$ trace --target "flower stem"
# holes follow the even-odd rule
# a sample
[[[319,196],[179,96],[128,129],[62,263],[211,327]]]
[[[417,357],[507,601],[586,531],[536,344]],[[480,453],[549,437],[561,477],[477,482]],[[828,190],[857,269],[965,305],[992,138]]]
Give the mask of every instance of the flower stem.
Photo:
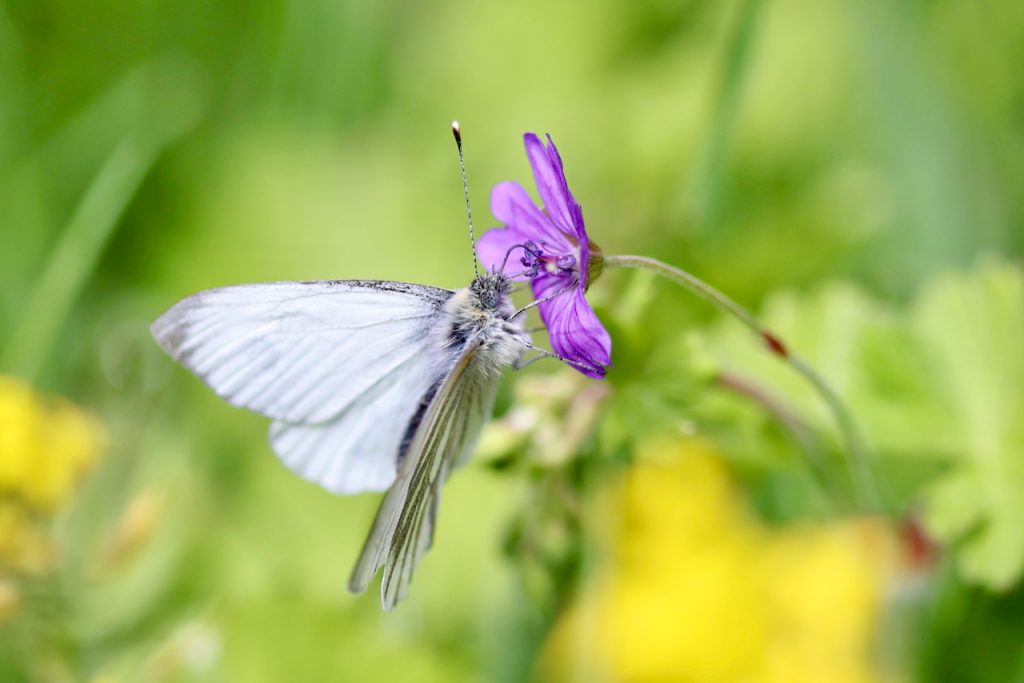
[[[729,297],[704,281],[690,273],[650,257],[631,255],[605,255],[604,266],[610,268],[637,268],[649,270],[685,288],[722,309],[738,320],[760,339],[771,353],[788,364],[811,385],[828,407],[840,429],[847,451],[847,463],[861,507],[866,511],[877,512],[882,508],[879,492],[868,459],[862,438],[851,415],[838,395],[817,371],[800,357],[792,353],[780,338],[765,328],[752,313]]]
[[[805,453],[812,477],[823,493],[832,492],[832,486],[820,444],[814,432],[782,401],[754,383],[743,377],[730,372],[723,371],[715,378],[718,385],[751,400],[776,419],[790,434],[792,438]]]

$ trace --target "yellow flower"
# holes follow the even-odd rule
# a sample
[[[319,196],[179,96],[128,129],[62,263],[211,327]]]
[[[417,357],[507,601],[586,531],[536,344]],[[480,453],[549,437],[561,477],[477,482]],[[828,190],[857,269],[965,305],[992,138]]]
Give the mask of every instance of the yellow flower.
[[[42,430],[40,410],[35,396],[30,387],[16,380],[0,376],[0,488],[11,490],[18,490],[28,478],[33,465],[34,449],[30,443]]]
[[[882,680],[873,666],[871,646],[881,607],[888,547],[887,535],[876,522],[864,521],[805,528],[770,529],[748,515],[722,464],[708,446],[695,440],[650,443],[642,452],[655,454],[657,460],[636,466],[602,509],[609,532],[609,564],[552,633],[543,662],[554,680],[607,680],[628,683],[820,683],[865,683]],[[608,510],[616,510],[621,517],[614,523]]]
[[[103,430],[97,421],[64,399],[39,396],[29,385],[16,379],[0,376],[0,565],[16,573],[40,575],[53,571],[56,552],[47,524],[49,516],[69,498],[81,476],[89,469],[102,449],[104,441]]]
[[[67,500],[81,476],[89,469],[102,449],[104,442],[104,431],[95,419],[64,399],[41,397],[26,384],[16,379],[0,376],[0,493],[12,495],[31,507],[46,512],[53,511]]]

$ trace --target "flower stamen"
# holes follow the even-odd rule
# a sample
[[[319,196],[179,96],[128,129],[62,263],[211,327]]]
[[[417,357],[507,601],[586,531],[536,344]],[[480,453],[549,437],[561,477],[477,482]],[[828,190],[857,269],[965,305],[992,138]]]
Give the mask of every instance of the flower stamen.
[[[504,272],[505,267],[513,250],[521,248],[528,253],[531,253],[531,249],[536,247],[529,241],[525,243],[513,244],[506,252],[500,268],[495,271],[499,273]],[[526,257],[524,256],[521,260],[524,266],[529,266],[526,262]]]

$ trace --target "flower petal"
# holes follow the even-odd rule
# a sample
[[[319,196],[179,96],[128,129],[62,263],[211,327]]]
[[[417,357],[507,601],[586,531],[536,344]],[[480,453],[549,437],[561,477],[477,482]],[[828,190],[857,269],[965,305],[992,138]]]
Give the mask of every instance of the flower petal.
[[[522,275],[524,268],[520,260],[524,253],[521,249],[513,250],[505,263],[506,255],[513,246],[521,245],[526,241],[534,238],[513,227],[493,228],[487,231],[477,239],[475,247],[477,256],[479,260],[487,270],[493,272],[505,262],[504,274],[513,279],[527,279]]]
[[[572,284],[570,289],[539,305],[541,318],[548,330],[553,350],[562,357],[584,365],[587,368],[574,367],[586,376],[599,379],[605,376],[607,367],[611,366],[611,338],[586,300],[582,288],[574,281],[574,277],[542,275],[533,280],[534,295],[539,299],[550,296]]]
[[[580,209],[567,184],[561,159],[556,147],[549,135],[547,149],[535,134],[528,133],[524,135],[524,143],[537,188],[548,214],[559,228],[577,240],[587,239],[583,227]]]
[[[564,232],[555,226],[550,218],[537,208],[524,188],[516,182],[504,182],[495,186],[491,194],[491,211],[498,220],[515,229],[524,237],[521,241],[531,240],[539,244],[545,242],[548,250],[552,250],[558,253],[567,253],[572,248]]]

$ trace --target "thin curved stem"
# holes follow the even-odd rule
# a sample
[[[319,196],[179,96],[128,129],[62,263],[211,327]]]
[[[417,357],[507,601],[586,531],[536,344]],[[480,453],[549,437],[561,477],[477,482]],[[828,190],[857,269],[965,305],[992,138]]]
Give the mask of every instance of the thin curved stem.
[[[604,266],[608,268],[639,268],[651,271],[685,288],[722,309],[738,320],[760,338],[770,352],[788,364],[810,384],[823,400],[837,422],[848,452],[847,462],[860,505],[868,511],[880,511],[882,506],[878,488],[874,478],[860,434],[852,417],[840,398],[820,374],[805,361],[791,352],[781,339],[764,327],[752,313],[729,297],[704,281],[690,273],[650,257],[631,255],[605,255]]]
[[[823,492],[831,492],[830,480],[821,446],[815,432],[782,401],[748,379],[731,372],[720,372],[715,379],[718,385],[751,400],[776,419],[789,433],[794,442],[804,451],[813,478]]]

